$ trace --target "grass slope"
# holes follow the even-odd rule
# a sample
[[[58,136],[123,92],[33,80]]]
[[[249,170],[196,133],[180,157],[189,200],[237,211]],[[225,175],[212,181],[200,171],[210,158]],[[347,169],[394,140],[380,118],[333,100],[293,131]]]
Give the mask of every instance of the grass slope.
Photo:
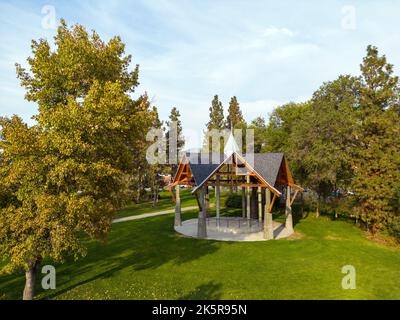
[[[367,239],[362,231],[347,222],[331,220],[325,217],[316,218],[310,217],[298,222],[295,227],[298,236],[294,239],[263,242],[222,242],[192,239],[180,236],[173,231],[173,214],[114,224],[107,245],[90,241],[88,256],[76,262],[71,261],[57,267],[57,289],[47,291],[37,288],[37,298],[42,299],[400,299],[400,249],[382,246]],[[0,276],[0,297],[7,299],[19,299],[24,285],[23,275]],[[357,290],[344,290],[341,286],[342,276],[341,267],[349,264],[355,266],[357,273]],[[183,213],[184,220],[195,216],[197,212]]]
[[[166,210],[173,209],[175,205],[171,196],[171,192],[167,191],[162,191],[159,196],[160,196],[159,200],[154,207],[152,201],[141,203],[132,203],[127,206],[123,209],[118,212],[118,218],[147,213]],[[180,194],[181,200],[181,207],[197,206],[197,202],[195,198],[191,193],[192,190],[182,189]],[[210,198],[214,197],[213,196],[213,192],[210,192]]]

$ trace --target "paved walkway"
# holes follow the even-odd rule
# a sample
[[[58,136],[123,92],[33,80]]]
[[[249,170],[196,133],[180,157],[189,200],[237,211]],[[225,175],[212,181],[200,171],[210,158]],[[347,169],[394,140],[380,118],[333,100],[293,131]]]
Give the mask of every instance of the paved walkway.
[[[263,231],[244,234],[228,232],[219,232],[216,230],[208,230],[207,239],[219,240],[226,241],[265,241],[263,235]],[[182,222],[182,226],[178,227],[175,227],[175,231],[182,234],[186,236],[197,238],[197,225],[198,219],[191,219]],[[123,222],[128,221],[169,214],[174,213],[175,209],[166,210],[143,214],[114,219],[113,223]],[[279,239],[287,237],[293,234],[285,228],[284,224],[278,223],[274,221],[274,239]],[[189,211],[198,209],[198,206],[190,206],[181,208],[181,212]]]
[[[170,209],[168,210],[160,211],[149,213],[145,213],[143,214],[130,216],[121,218],[117,218],[113,220],[113,223],[123,222],[128,221],[142,219],[144,218],[157,216],[164,215],[168,214],[175,213],[175,209]],[[189,211],[193,210],[198,209],[198,206],[188,206],[190,207],[185,207],[181,208],[181,212]]]
[[[209,228],[207,231],[207,235],[206,239],[218,240],[227,241],[265,241],[263,231],[248,233],[222,232],[217,230],[213,230]],[[174,227],[177,232],[186,236],[190,237],[197,238],[197,225],[198,219],[191,219],[182,222],[182,226]],[[293,233],[285,228],[284,224],[273,221],[274,232],[274,239],[278,239],[285,238],[289,236]]]

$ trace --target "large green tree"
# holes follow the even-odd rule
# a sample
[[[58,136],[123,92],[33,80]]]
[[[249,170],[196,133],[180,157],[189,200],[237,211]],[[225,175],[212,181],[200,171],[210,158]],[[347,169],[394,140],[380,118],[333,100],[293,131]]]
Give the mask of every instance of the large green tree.
[[[132,168],[130,185],[131,185],[130,189],[132,190],[132,197],[136,203],[138,203],[143,200],[146,195],[146,188],[148,185],[149,176],[152,176],[155,171],[161,170],[161,166],[155,165],[153,166],[149,164],[146,158],[146,153],[147,149],[152,143],[143,138],[137,140],[134,147],[131,152],[135,160],[135,166]],[[158,117],[158,111],[156,107],[152,107],[147,94],[143,94],[137,101],[138,105],[140,105],[142,110],[152,110],[152,123],[148,122],[142,127],[144,128],[143,132],[147,132],[150,128],[159,128],[161,124]]]
[[[267,126],[264,118],[260,117],[256,117],[250,124],[248,129],[250,129],[254,130],[254,144],[253,148],[255,153],[259,153],[266,147],[267,131]]]
[[[308,104],[290,102],[274,109],[274,111],[270,114],[266,134],[266,145],[263,151],[270,152],[282,152],[287,153],[291,147],[291,143],[290,136],[293,130],[294,126],[305,114],[308,110],[307,109],[309,108]]]
[[[376,47],[369,46],[362,64],[360,77],[342,76],[333,81],[325,83],[314,93],[312,99],[304,104],[292,103],[276,108],[270,117],[265,138],[264,151],[283,152],[288,156],[295,175],[301,184],[317,192],[320,198],[327,198],[333,191],[342,190],[351,195],[351,203],[356,204],[358,212],[362,212],[361,218],[373,233],[384,227],[394,223],[398,214],[400,170],[400,109],[399,78],[393,74],[393,66],[388,63],[385,56],[380,56]]]
[[[339,189],[348,190],[353,175],[351,163],[351,152],[354,147],[354,128],[357,123],[355,111],[358,102],[359,90],[358,79],[350,76],[340,76],[337,80],[325,83],[315,92],[309,103],[309,109],[294,123],[290,136],[290,147],[287,151],[290,159],[302,169],[304,178],[302,183],[317,192],[319,200],[327,198],[329,194]]]
[[[362,209],[362,217],[368,225],[373,234],[391,221],[395,210],[391,204],[396,197],[397,185],[400,180],[400,130],[399,99],[399,78],[393,75],[393,66],[388,63],[385,56],[380,56],[376,47],[370,46],[367,49],[367,54],[360,67],[362,75],[360,80],[361,88],[360,100],[358,112],[359,124],[356,129],[356,139],[357,145],[353,153],[353,167],[355,174],[352,186],[354,192]]]
[[[26,98],[36,103],[39,111],[35,118],[37,123],[30,128],[17,117],[1,119],[1,133],[0,184],[8,195],[2,198],[0,212],[0,259],[5,263],[2,271],[11,272],[17,269],[25,269],[26,281],[23,299],[32,299],[34,295],[35,277],[42,259],[49,259],[60,263],[70,256],[77,258],[85,254],[86,250],[82,232],[95,239],[106,239],[115,212],[129,198],[128,188],[132,170],[135,164],[134,151],[143,139],[142,132],[153,123],[154,114],[140,99],[132,100],[131,95],[138,83],[138,66],[129,71],[131,57],[124,54],[124,45],[117,36],[105,43],[95,32],[89,33],[80,24],[70,28],[63,20],[55,35],[54,50],[46,40],[32,41],[32,55],[28,60],[29,70],[17,65],[17,73],[22,85],[26,90]]]
[[[294,175],[301,184],[304,184],[305,178],[305,173],[302,160],[297,161],[297,157],[291,157],[292,152],[294,152],[293,137],[292,133],[295,127],[307,114],[310,108],[309,103],[297,103],[291,102],[284,105],[277,107],[270,115],[266,131],[265,144],[262,148],[262,152],[281,152],[286,154],[289,158],[292,170]]]
[[[159,193],[164,183],[162,175],[163,171],[165,168],[165,164],[160,163],[150,164],[147,160],[142,162],[147,166],[144,168],[145,176],[144,185],[150,189],[154,207],[158,201],[159,197]],[[155,115],[154,122],[151,128],[162,130],[163,122],[159,119],[157,107],[153,107],[153,111]]]

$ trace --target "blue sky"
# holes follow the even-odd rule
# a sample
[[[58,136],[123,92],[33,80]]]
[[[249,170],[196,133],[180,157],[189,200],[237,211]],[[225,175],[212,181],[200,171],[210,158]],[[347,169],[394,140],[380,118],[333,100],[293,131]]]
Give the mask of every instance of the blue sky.
[[[397,74],[400,63],[400,3],[396,1],[305,1],[242,1],[228,0],[200,1],[178,0],[114,1],[110,0],[84,1],[0,1],[0,115],[18,114],[28,121],[36,111],[36,105],[24,101],[24,92],[15,76],[14,62],[25,64],[26,59],[30,54],[30,39],[46,38],[51,40],[56,30],[42,27],[46,13],[41,13],[45,5],[54,6],[57,21],[64,17],[69,24],[78,23],[95,30],[106,40],[115,35],[120,35],[127,46],[127,53],[133,54],[133,63],[140,65],[140,86],[136,93],[147,91],[160,112],[161,119],[166,119],[172,106],[176,106],[180,110],[185,131],[191,148],[198,143],[198,137],[208,118],[208,108],[214,94],[219,94],[226,110],[230,97],[236,95],[241,105],[245,118],[249,121],[260,115],[266,118],[275,106],[291,101],[305,101],[325,81],[333,80],[340,74],[359,74],[359,66],[368,44],[376,45],[394,66]]]

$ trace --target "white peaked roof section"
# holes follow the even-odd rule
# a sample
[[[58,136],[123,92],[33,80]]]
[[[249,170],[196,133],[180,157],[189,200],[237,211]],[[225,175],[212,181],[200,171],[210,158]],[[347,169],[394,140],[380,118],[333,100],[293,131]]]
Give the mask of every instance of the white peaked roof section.
[[[224,155],[225,153],[226,157],[230,157],[233,153],[239,153],[240,150],[232,133],[232,131],[224,148]]]

